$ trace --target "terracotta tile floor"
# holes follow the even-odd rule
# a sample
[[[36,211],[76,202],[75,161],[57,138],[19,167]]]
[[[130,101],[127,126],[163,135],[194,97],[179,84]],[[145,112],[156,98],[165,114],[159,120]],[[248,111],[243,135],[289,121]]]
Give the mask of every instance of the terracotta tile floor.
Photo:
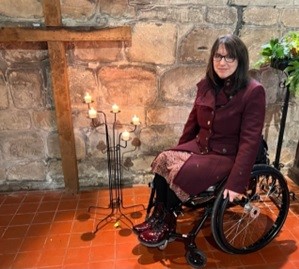
[[[150,269],[167,268],[192,268],[186,263],[184,244],[176,241],[169,244],[165,250],[152,249],[141,246],[135,236],[131,231],[127,216],[134,223],[140,223],[144,219],[145,211],[140,204],[147,205],[150,189],[146,186],[137,186],[123,189],[123,203],[126,208],[121,211],[126,215],[117,223],[114,216],[120,216],[120,212],[116,211],[113,217],[102,223],[100,228],[94,237],[94,231],[99,220],[112,211],[108,209],[93,209],[88,213],[89,206],[94,205],[107,206],[109,202],[109,192],[103,189],[83,191],[76,195],[72,195],[59,190],[51,191],[33,191],[5,193],[0,193],[0,269],[37,268],[43,268],[52,269],[56,268],[89,269],[133,269],[146,268]],[[299,238],[299,201],[295,200],[291,202],[290,211],[286,222],[281,232],[272,242],[260,251],[246,255],[232,255],[224,253],[218,249],[213,241],[208,223],[199,233],[196,241],[198,246],[206,253],[208,260],[206,268],[270,269],[287,268],[291,269],[299,268],[299,252],[298,248]],[[289,180],[289,187],[299,197],[299,187]],[[131,205],[138,205],[133,208],[128,207]]]

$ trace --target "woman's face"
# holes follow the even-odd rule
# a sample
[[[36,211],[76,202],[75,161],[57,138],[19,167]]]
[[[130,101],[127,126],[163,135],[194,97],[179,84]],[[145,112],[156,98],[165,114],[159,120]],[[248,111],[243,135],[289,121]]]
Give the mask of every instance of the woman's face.
[[[220,45],[213,58],[213,66],[216,73],[219,77],[219,78],[224,79],[232,75],[236,70],[238,66],[238,60],[234,58],[229,57],[226,49],[224,45],[225,44],[220,44]]]

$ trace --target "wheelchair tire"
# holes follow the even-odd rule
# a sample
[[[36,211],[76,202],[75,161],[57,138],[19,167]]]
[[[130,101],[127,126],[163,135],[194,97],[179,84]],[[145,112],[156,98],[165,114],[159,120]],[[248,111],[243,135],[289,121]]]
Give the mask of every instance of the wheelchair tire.
[[[194,268],[204,268],[207,262],[207,259],[203,252],[197,249],[192,249],[187,251],[185,256],[186,260],[190,266],[191,265]]]
[[[251,175],[248,189],[244,198],[235,201],[231,203],[227,199],[223,199],[223,188],[217,197],[213,206],[211,221],[211,225],[213,236],[218,246],[225,252],[233,254],[247,254],[261,249],[273,240],[281,229],[286,219],[288,213],[290,201],[288,186],[284,177],[278,170],[271,166],[267,165],[255,165]]]

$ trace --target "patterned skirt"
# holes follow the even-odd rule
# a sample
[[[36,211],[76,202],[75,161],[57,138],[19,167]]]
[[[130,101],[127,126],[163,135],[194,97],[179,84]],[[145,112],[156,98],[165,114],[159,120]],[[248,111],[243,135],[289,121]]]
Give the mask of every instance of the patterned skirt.
[[[174,180],[176,176],[182,167],[192,154],[188,152],[178,151],[174,151],[170,150],[168,151],[164,151],[159,154],[154,160],[151,165],[153,174],[154,173],[156,173],[164,177],[168,183],[170,187],[176,194],[180,200],[184,202],[188,200],[190,196],[190,195],[185,192],[178,186],[173,183]]]

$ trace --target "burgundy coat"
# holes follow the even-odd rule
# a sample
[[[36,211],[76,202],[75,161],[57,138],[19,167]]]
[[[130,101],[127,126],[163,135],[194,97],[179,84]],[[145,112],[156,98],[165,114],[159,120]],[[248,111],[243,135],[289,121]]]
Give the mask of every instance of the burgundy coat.
[[[265,114],[265,92],[263,86],[259,83],[252,79],[246,89],[241,90],[237,94],[230,98],[224,94],[224,88],[231,87],[231,83],[230,79],[227,80],[223,89],[215,96],[214,91],[208,83],[206,79],[202,79],[197,85],[198,90],[194,105],[187,121],[178,145],[171,150],[177,150],[188,151],[192,153],[191,157],[187,160],[175,178],[173,183],[190,195],[197,194],[214,184],[225,176],[229,176],[225,187],[231,190],[239,193],[243,193],[250,177],[250,173],[256,158],[261,138]]]

